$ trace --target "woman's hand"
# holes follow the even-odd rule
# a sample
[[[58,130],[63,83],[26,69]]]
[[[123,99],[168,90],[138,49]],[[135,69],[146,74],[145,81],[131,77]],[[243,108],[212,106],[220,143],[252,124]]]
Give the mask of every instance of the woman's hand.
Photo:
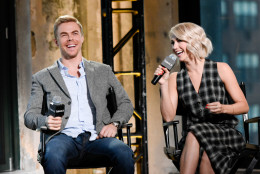
[[[219,102],[211,102],[213,103],[208,103],[205,108],[209,110],[211,113],[218,114],[224,113],[224,109],[222,104]]]
[[[164,66],[159,65],[154,74],[155,75],[163,75],[159,81],[157,82],[161,85],[163,85],[167,83],[170,75],[170,73],[167,68],[163,67]]]

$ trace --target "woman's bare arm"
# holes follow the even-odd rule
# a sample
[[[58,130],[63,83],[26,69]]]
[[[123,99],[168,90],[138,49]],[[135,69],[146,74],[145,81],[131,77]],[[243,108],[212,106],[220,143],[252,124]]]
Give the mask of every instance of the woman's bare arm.
[[[225,63],[219,63],[218,61],[218,72],[224,84],[227,91],[233,100],[234,102],[234,104],[225,105],[221,104],[218,102],[209,103],[206,107],[213,113],[219,114],[222,113],[230,114],[235,115],[246,113],[248,112],[249,108],[247,101],[241,89],[233,72],[229,65]]]

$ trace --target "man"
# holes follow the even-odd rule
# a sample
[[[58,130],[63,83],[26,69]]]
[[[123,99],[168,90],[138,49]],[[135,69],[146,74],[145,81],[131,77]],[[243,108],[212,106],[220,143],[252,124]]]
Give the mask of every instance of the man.
[[[32,76],[32,84],[31,95],[24,118],[26,127],[34,130],[43,126],[47,126],[48,130],[46,137],[46,148],[44,158],[42,161],[42,165],[46,174],[65,174],[67,166],[69,160],[81,159],[89,155],[104,155],[114,164],[112,171],[117,174],[124,173],[134,174],[134,169],[133,152],[126,144],[115,138],[118,125],[128,122],[133,112],[133,107],[126,93],[108,65],[86,60],[82,56],[81,48],[84,40],[82,26],[77,19],[71,16],[66,15],[60,17],[55,21],[54,28],[55,41],[61,52],[61,58],[53,65],[40,71]],[[65,107],[64,116],[60,117],[56,117],[48,114],[42,115],[43,96],[47,96],[46,97],[48,107],[54,96],[59,96]],[[106,96],[109,87],[113,87],[116,95],[117,103],[117,109],[112,118],[107,108],[107,103]]]

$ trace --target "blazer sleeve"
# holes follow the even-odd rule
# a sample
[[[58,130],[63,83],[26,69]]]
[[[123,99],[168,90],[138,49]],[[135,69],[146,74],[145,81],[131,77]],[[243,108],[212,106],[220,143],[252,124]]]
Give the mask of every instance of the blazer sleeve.
[[[45,126],[45,121],[47,117],[46,115],[42,115],[42,109],[43,99],[44,93],[42,85],[40,83],[37,78],[37,75],[33,75],[32,79],[32,83],[31,94],[27,107],[27,109],[24,115],[24,122],[25,126],[29,128],[29,129],[36,130],[36,129],[42,127],[40,126]]]
[[[128,95],[119,81],[114,74],[111,68],[109,66],[108,78],[108,82],[114,89],[116,97],[117,105],[117,110],[112,117],[111,122],[118,121],[121,123],[119,124],[127,123],[130,119],[133,113],[133,106],[128,96]]]

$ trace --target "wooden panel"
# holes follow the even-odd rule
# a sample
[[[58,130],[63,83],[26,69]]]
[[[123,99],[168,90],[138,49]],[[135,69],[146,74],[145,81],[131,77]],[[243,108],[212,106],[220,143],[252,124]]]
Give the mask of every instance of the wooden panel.
[[[100,168],[98,169],[71,169],[67,170],[66,174],[105,174],[106,172],[105,168]]]

